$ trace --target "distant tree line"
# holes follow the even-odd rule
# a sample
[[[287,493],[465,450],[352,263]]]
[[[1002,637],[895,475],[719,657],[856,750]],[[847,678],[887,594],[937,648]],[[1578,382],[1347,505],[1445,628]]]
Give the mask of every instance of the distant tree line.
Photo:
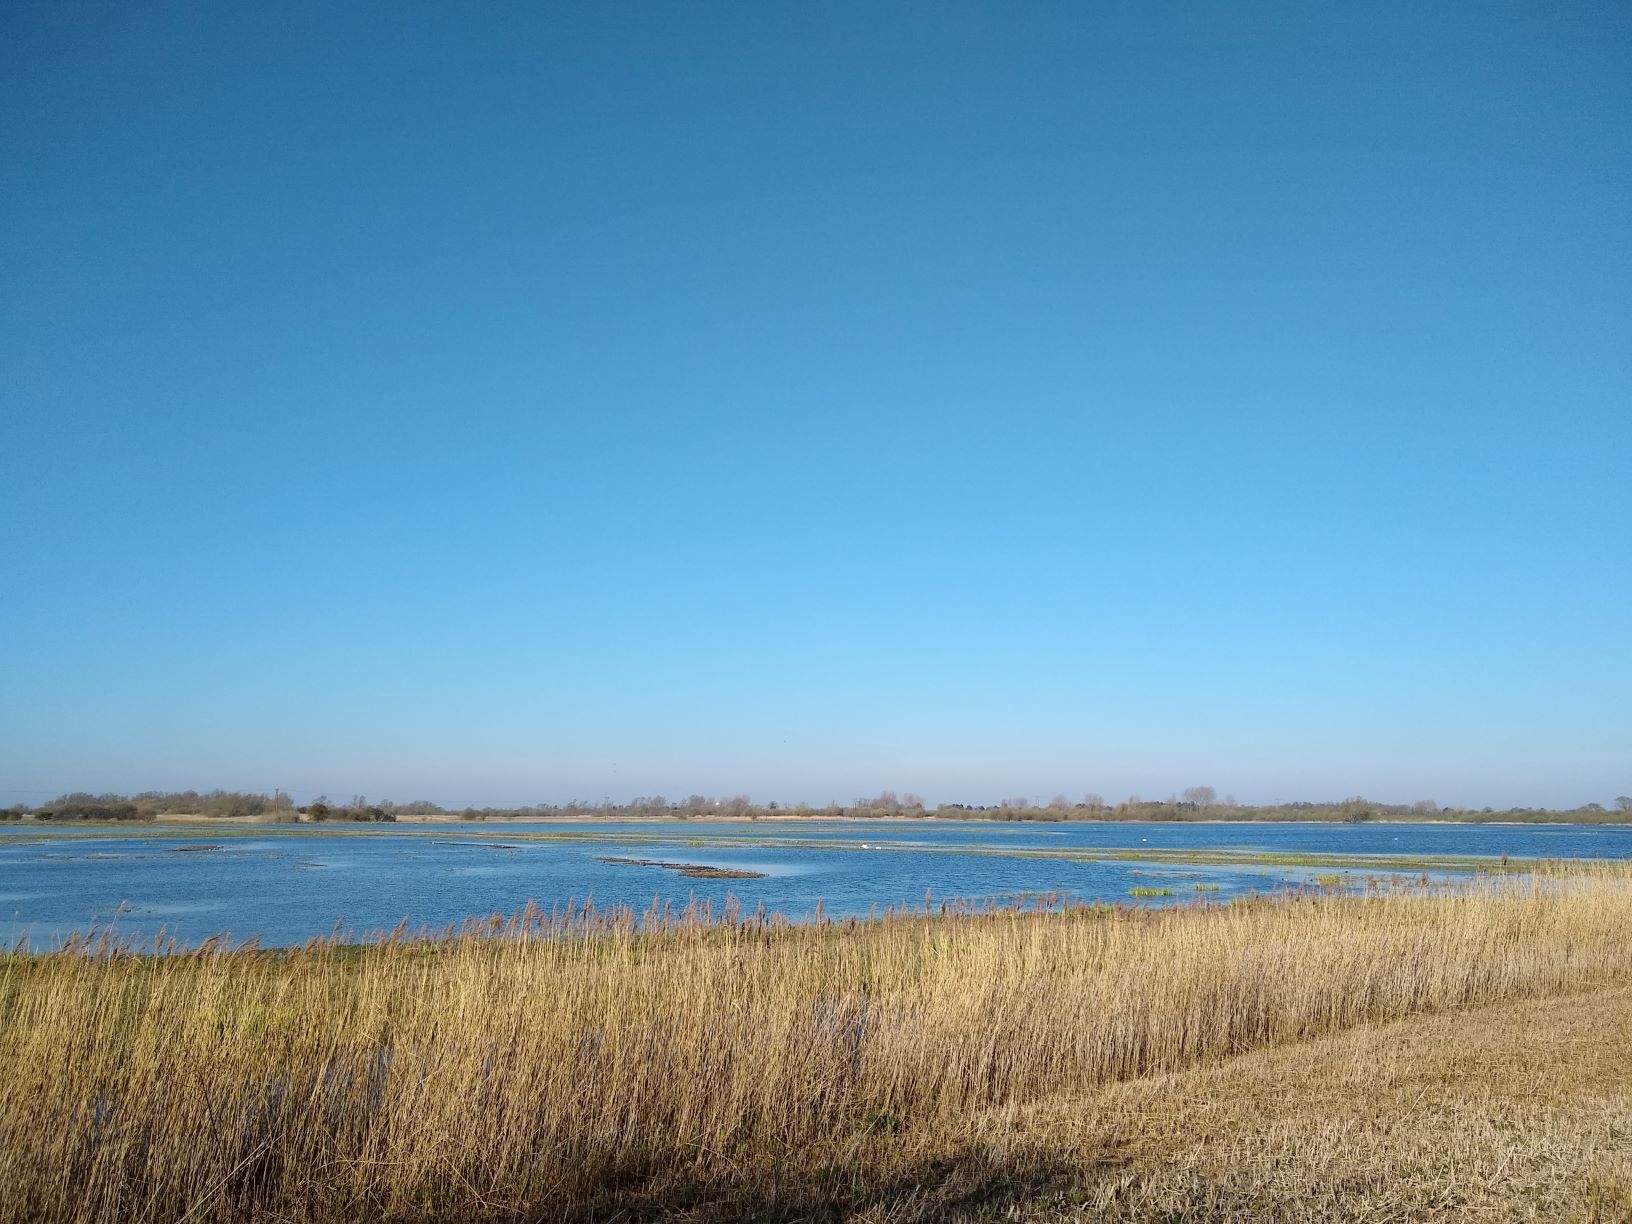
[[[140,821],[153,819],[152,812],[144,812],[138,804],[124,796],[113,794],[98,795],[85,792],[63,794],[34,810],[23,809],[18,815],[29,814],[40,820],[57,821]]]
[[[504,820],[715,819],[918,819],[931,817],[1012,821],[1202,821],[1206,820],[1344,822],[1401,821],[1626,823],[1632,820],[1632,796],[1616,795],[1610,807],[1591,802],[1573,809],[1443,807],[1427,798],[1408,804],[1381,803],[1357,795],[1334,801],[1244,805],[1208,786],[1194,786],[1157,801],[1134,796],[1113,805],[1094,792],[1075,800],[1059,793],[1046,800],[1017,795],[993,804],[943,803],[931,809],[914,793],[887,790],[846,803],[782,805],[774,801],[757,804],[744,794],[716,797],[694,794],[673,802],[661,795],[641,796],[626,802],[576,800],[509,807],[449,809],[428,801],[372,802],[360,794],[343,803],[322,796],[298,808],[287,792],[144,792],[133,796],[76,792],[62,795],[35,808],[20,804],[0,810],[0,820],[143,822],[165,815],[256,819],[274,822],[336,822],[392,823],[404,817],[441,816],[471,821]]]
[[[204,793],[189,790],[178,792],[150,791],[131,796],[112,793],[73,792],[59,796],[37,807],[16,805],[1,814],[4,818],[19,819],[28,816],[47,821],[150,821],[161,815],[183,815],[213,817],[256,817],[271,820],[294,821],[297,811],[290,796],[281,790],[266,794],[216,790]]]
[[[388,801],[372,804],[363,796],[357,795],[348,803],[333,803],[325,796],[321,796],[299,812],[310,822],[347,821],[370,823],[395,823],[399,814],[440,814],[442,810],[435,805],[395,804]]]
[[[696,819],[703,818],[940,818],[1054,822],[1072,820],[1135,822],[1230,820],[1234,821],[1345,822],[1436,820],[1467,822],[1532,822],[1615,823],[1632,821],[1632,796],[1617,796],[1612,811],[1593,802],[1574,809],[1511,808],[1500,810],[1445,807],[1430,799],[1406,804],[1376,802],[1359,795],[1336,800],[1246,806],[1208,786],[1195,786],[1161,800],[1147,800],[1135,795],[1113,805],[1093,791],[1076,800],[1059,793],[1046,800],[1014,795],[995,804],[943,803],[930,809],[916,793],[886,791],[845,804],[833,802],[826,805],[755,803],[743,794],[720,799],[695,794],[682,801],[669,801],[662,796],[640,797],[621,804],[608,800],[464,809],[458,813],[465,820],[637,819],[642,818]]]

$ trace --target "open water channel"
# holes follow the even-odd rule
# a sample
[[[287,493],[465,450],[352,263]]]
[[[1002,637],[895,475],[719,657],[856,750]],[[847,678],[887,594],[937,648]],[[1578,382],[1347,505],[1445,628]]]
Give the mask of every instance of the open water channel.
[[[473,915],[515,911],[531,900],[548,909],[571,901],[645,908],[656,899],[681,907],[694,898],[722,907],[730,896],[751,912],[761,905],[799,921],[816,910],[836,916],[946,899],[1007,902],[1031,894],[1063,893],[1084,901],[1158,905],[1214,901],[1312,883],[1356,887],[1393,876],[1455,876],[1501,859],[1632,859],[1632,826],[1256,823],[1158,824],[942,821],[726,823],[690,820],[672,822],[341,826],[165,827],[89,831],[27,824],[0,826],[0,935],[45,950],[77,930],[113,922],[124,935],[149,938],[162,930],[190,943],[224,933],[282,946],[341,929],[359,938],[407,920],[411,928],[437,928]],[[756,878],[694,879],[662,867],[604,862],[610,856],[760,873]]]

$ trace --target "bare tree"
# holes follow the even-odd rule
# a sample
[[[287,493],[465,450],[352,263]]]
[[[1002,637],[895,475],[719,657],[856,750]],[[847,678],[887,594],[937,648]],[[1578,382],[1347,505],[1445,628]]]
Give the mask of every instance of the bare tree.
[[[1193,786],[1184,790],[1181,797],[1184,802],[1194,804],[1200,807],[1212,806],[1217,801],[1217,793],[1214,787],[1208,786]]]
[[[1092,810],[1103,810],[1107,806],[1102,795],[1094,792],[1089,792],[1084,795],[1082,800],[1083,806]]]

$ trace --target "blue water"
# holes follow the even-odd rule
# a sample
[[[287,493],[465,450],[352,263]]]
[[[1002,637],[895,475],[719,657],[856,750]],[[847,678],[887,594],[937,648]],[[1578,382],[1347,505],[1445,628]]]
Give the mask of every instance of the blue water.
[[[142,832],[85,838],[64,830],[0,825],[0,934],[45,949],[71,932],[113,920],[126,935],[150,937],[162,930],[190,943],[221,933],[286,945],[340,928],[358,937],[408,921],[411,927],[441,927],[470,915],[513,911],[532,899],[547,909],[571,900],[647,907],[655,898],[680,907],[693,897],[721,906],[731,895],[750,911],[762,905],[796,919],[809,917],[819,901],[828,915],[866,914],[874,908],[950,898],[1007,900],[1021,894],[1063,892],[1084,900],[1130,902],[1132,888],[1169,888],[1173,895],[1142,903],[1171,904],[1202,898],[1216,900],[1303,883],[1341,867],[1289,868],[1249,864],[1212,866],[1003,857],[992,850],[1083,851],[1103,849],[1239,849],[1340,854],[1465,855],[1565,858],[1632,858],[1632,826],[1004,823],[984,821],[684,823],[497,824],[309,829],[271,826],[248,835],[200,826],[180,837]],[[760,871],[766,878],[718,881],[683,878],[668,870],[599,862],[607,854]],[[585,841],[527,842],[513,837],[528,831],[583,835]],[[1389,873],[1366,867],[1349,872],[1354,883]],[[219,849],[184,852],[177,847],[202,843]]]

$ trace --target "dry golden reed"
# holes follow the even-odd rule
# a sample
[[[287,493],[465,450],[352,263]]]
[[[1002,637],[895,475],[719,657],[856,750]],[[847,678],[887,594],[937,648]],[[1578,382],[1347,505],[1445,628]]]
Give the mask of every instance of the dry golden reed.
[[[213,946],[195,954],[135,955],[106,939],[0,961],[0,1218],[46,1221],[496,1219],[565,1216],[652,1186],[831,1177],[883,1143],[924,1145],[956,1136],[969,1118],[1156,1071],[1175,1070],[1368,1022],[1632,980],[1632,871],[1604,867],[1486,880],[1454,891],[1382,889],[1360,897],[1323,892],[1220,906],[892,914],[880,922],[792,926],[756,917],[536,911],[424,940],[393,936],[361,948],[324,941],[286,953]]]

